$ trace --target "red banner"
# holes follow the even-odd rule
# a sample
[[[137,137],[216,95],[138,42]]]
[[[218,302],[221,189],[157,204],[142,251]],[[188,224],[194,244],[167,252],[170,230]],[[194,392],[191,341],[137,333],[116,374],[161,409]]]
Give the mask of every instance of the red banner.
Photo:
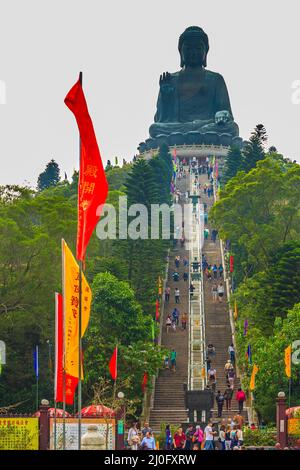
[[[61,294],[55,293],[55,402],[63,402],[63,297]],[[78,379],[67,374],[66,375],[66,404],[72,405],[74,402],[74,397],[78,382]]]
[[[159,306],[159,301],[157,298],[156,303],[156,316],[155,314],[156,321],[159,321],[160,313],[160,309],[159,311],[160,305]]]
[[[234,269],[234,258],[231,254],[230,259],[230,273],[233,273]]]
[[[112,379],[115,381],[117,377],[117,358],[118,352],[117,347],[116,347],[110,360],[109,365],[109,369]]]
[[[145,391],[147,386],[148,380],[148,375],[145,371],[142,382],[142,390],[144,394]]]
[[[94,229],[100,218],[102,207],[105,203],[108,191],[108,186],[94,130],[92,121],[89,114],[87,105],[80,81],[80,80],[71,88],[64,101],[67,106],[73,113],[76,119],[78,125],[81,145],[79,181],[78,190],[78,217],[77,240],[77,260],[84,260],[87,246]]]

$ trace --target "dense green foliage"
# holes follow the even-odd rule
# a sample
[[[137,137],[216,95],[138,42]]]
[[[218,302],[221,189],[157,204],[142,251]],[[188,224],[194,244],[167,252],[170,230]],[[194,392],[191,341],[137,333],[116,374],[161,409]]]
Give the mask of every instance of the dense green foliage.
[[[226,158],[226,162],[225,167],[222,174],[222,184],[226,184],[229,180],[237,174],[237,172],[244,169],[244,158],[240,149],[236,147],[230,147],[228,154]]]
[[[252,133],[248,144],[243,152],[244,156],[244,170],[249,171],[256,166],[257,162],[264,159],[265,154],[264,149],[264,144],[267,140],[266,129],[262,124],[258,124]]]
[[[255,407],[260,417],[268,421],[275,421],[275,399],[280,389],[288,393],[288,379],[285,374],[284,359],[284,351],[287,346],[300,337],[300,168],[276,153],[266,155],[264,159],[258,158],[256,164],[248,173],[241,171],[231,178],[220,192],[220,198],[211,211],[210,216],[219,230],[222,238],[231,242],[230,252],[234,257],[234,271],[235,291],[231,299],[232,306],[235,299],[238,307],[238,317],[236,325],[239,366],[243,373],[243,386],[248,390],[252,367],[246,359],[247,346],[251,345],[253,362],[258,365],[259,371],[256,377],[255,400]],[[291,404],[299,404],[300,394],[299,382],[300,376],[300,365],[292,365],[292,387]],[[253,148],[261,146],[260,137],[254,135],[252,140]],[[244,320],[248,321],[248,334],[244,335]]]
[[[27,188],[12,186],[0,187],[0,339],[5,341],[7,350],[7,364],[3,367],[0,379],[0,406],[24,402],[16,411],[35,411],[35,381],[32,354],[34,348],[38,343],[40,350],[40,398],[47,398],[53,404],[54,320],[54,291],[61,291],[61,238],[65,238],[74,254],[75,250],[77,223],[77,195],[78,173],[74,172],[72,182],[52,180],[35,192]],[[136,400],[140,411],[142,396],[141,383],[144,372],[153,375],[162,363],[162,351],[152,342],[151,322],[154,315],[158,275],[163,275],[169,242],[161,240],[99,240],[94,232],[88,248],[85,274],[92,286],[94,297],[89,328],[84,339],[85,376],[83,404],[90,403],[94,395],[93,385],[104,376],[111,385],[107,393],[111,395],[113,384],[108,373],[108,363],[117,340],[119,344],[119,383],[126,383],[125,392],[128,399]],[[142,162],[109,168],[107,176],[110,187],[107,202],[113,205],[118,213],[119,196],[127,195],[131,201],[144,202],[148,208],[152,202],[170,202],[171,158],[167,150],[154,159],[155,163]],[[157,191],[161,181],[165,181],[167,190]],[[142,166],[145,172],[142,176],[139,172]],[[156,191],[156,200],[152,191]]]
[[[43,191],[43,190],[53,186],[55,186],[59,183],[60,179],[60,171],[58,165],[53,158],[47,165],[45,170],[39,175],[37,184],[38,188],[39,191]]]
[[[266,128],[262,124],[258,124],[252,133],[249,140],[242,150],[234,146],[230,148],[227,156],[224,169],[221,176],[222,184],[226,184],[230,179],[237,175],[238,171],[243,171],[248,172],[256,166],[257,162],[265,158],[265,152],[264,147],[267,140]],[[276,153],[276,148],[271,146],[268,153]]]
[[[276,428],[259,429],[253,430],[246,428],[244,431],[244,445],[247,446],[275,446],[276,442],[276,432],[277,432]]]

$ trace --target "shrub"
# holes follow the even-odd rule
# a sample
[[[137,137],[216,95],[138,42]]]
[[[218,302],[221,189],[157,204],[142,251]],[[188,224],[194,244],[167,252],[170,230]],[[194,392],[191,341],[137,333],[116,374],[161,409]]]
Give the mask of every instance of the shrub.
[[[262,429],[253,430],[249,429],[245,429],[244,434],[244,445],[249,446],[272,446],[276,444],[276,428],[271,427],[273,428],[268,428],[261,430]]]

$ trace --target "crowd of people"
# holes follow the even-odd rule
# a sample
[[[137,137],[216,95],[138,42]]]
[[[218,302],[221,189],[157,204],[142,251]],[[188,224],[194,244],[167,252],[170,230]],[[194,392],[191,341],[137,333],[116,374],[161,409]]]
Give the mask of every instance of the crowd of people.
[[[244,450],[244,430],[246,429],[243,416],[239,414],[235,414],[232,418],[224,419],[218,424],[211,421],[206,425],[188,425],[184,431],[182,426],[177,427],[173,432],[169,424],[165,426],[163,443],[158,440],[162,436],[157,436],[149,426],[149,422],[145,422],[143,427],[140,429],[137,422],[133,423],[128,432],[126,447],[132,450],[156,450],[160,449],[169,450],[190,450],[194,451],[207,450]],[[257,426],[253,423],[247,427],[251,430],[256,430]]]

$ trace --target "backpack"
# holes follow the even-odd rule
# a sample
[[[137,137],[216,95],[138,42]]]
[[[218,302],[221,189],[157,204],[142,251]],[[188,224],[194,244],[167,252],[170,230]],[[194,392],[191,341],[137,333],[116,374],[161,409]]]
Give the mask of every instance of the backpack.
[[[237,446],[238,442],[237,436],[237,432],[234,432],[233,436],[231,440],[231,446],[232,448],[236,446]]]
[[[217,400],[219,404],[220,402],[220,404],[224,402],[225,399],[223,394],[219,394],[221,395],[218,395]]]

